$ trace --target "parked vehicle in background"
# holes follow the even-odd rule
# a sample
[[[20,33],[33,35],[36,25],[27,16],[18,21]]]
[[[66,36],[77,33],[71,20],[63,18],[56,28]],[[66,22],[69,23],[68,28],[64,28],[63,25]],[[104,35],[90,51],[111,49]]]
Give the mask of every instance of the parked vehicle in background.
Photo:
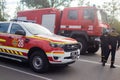
[[[0,22],[0,57],[2,57],[11,59],[19,61],[28,61],[32,69],[36,72],[44,72],[48,70],[50,64],[63,65],[67,65],[75,62],[78,57],[79,57],[80,51],[80,44],[74,39],[66,37],[56,35],[52,33],[47,29],[44,27],[34,23],[16,22]]]
[[[55,33],[56,34],[57,34],[73,38],[80,42],[82,45],[82,47],[81,54],[85,54],[86,52],[91,53],[95,53],[99,48],[99,38],[103,33],[109,26],[107,21],[107,17],[106,13],[102,10],[95,7],[90,7],[91,6],[87,7],[70,7],[66,8],[62,11],[59,10],[54,8],[47,8],[31,10],[21,11],[17,13],[17,19],[22,20],[29,20],[38,24],[40,24],[44,26],[50,30],[50,31]]]

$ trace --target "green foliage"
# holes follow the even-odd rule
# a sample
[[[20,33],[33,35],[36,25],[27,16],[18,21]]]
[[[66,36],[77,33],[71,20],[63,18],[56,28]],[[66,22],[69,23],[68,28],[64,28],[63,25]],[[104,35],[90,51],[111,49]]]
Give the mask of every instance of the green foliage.
[[[118,32],[120,33],[120,22],[119,21],[115,19],[113,24],[111,24],[111,27],[114,27],[117,31]]]
[[[6,4],[5,0],[0,0],[0,21],[5,21],[6,20],[5,17],[5,11],[4,13],[5,6],[5,2]]]
[[[71,0],[21,0],[21,4],[22,2],[24,5],[24,2],[26,6],[30,8],[37,8],[35,9],[42,8],[54,7],[58,7],[62,5],[67,6],[68,6]]]
[[[117,20],[118,14],[120,14],[120,13],[118,13],[120,11],[120,7],[119,4],[120,6],[120,1],[118,0],[109,0],[109,2],[104,2],[103,6],[102,6],[104,10],[108,13],[109,18],[109,22],[110,26],[116,28],[116,29],[120,34],[120,22]]]
[[[114,21],[116,17],[117,15],[118,17],[118,12],[120,9],[120,5],[119,7],[120,3],[119,0],[111,0],[108,2],[104,2],[103,6],[104,10],[108,13],[110,18],[109,17],[110,21],[110,26],[112,23],[113,25],[115,21]]]
[[[78,0],[78,5],[80,6],[87,5],[85,6],[90,6],[90,1],[80,0]]]
[[[7,19],[3,19],[5,18],[1,15],[1,11],[0,13],[0,21],[5,21]]]

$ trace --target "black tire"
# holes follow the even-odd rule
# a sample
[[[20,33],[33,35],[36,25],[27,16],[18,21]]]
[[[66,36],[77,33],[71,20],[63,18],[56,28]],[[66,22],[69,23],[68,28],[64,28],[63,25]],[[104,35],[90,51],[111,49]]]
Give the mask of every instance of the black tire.
[[[49,63],[47,58],[45,54],[41,51],[36,51],[31,54],[33,55],[31,55],[29,60],[30,66],[31,67],[33,71],[37,72],[42,73],[47,71],[49,67]]]
[[[87,51],[89,52],[87,53],[93,53],[93,54],[98,51],[99,47],[99,44],[96,44],[91,47],[89,47]]]
[[[87,43],[86,39],[79,37],[81,38],[75,38],[77,41],[81,43],[81,50],[80,54],[86,54],[87,47]]]

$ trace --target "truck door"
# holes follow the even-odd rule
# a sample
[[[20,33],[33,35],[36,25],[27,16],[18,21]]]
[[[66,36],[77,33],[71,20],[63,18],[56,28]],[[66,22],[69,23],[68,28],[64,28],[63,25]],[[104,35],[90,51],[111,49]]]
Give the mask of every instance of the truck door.
[[[55,19],[56,15],[54,14],[46,14],[42,15],[42,24],[40,25],[42,25],[48,29],[52,32],[54,33],[55,25]]]

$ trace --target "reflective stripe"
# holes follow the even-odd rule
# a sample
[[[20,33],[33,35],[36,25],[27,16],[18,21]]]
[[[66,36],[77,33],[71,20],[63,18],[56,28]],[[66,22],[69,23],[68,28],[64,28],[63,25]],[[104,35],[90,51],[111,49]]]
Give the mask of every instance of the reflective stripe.
[[[18,51],[10,50],[0,48],[0,52],[11,54],[19,55],[23,56],[23,53]]]
[[[61,28],[66,28],[66,26],[65,25],[61,25]]]
[[[2,48],[2,52],[5,52],[4,48],[3,50]]]
[[[72,26],[69,26],[69,28],[77,28],[81,29],[83,27],[79,26],[74,26],[76,25]]]
[[[70,25],[67,27],[65,26],[67,25],[61,25],[61,28],[78,28],[81,29],[83,27],[80,25]]]
[[[24,56],[24,53],[26,53],[27,55],[28,51],[29,50],[25,49],[17,48],[5,46],[0,46],[0,52],[6,53],[12,55],[24,57],[26,58],[26,56]]]
[[[11,49],[10,51],[9,49],[10,53],[14,54],[14,53]]]
[[[16,51],[23,52],[24,53],[28,53],[28,50],[26,49],[17,48],[5,46],[0,46],[1,49],[11,50]],[[12,51],[10,52],[14,53]]]
[[[6,49],[7,53],[11,53],[9,52],[11,51],[7,50]]]
[[[22,52],[19,52],[20,55],[23,56]]]
[[[0,42],[6,42],[6,40],[2,39],[0,39]]]
[[[19,55],[19,52],[15,51],[14,50],[15,54]]]

